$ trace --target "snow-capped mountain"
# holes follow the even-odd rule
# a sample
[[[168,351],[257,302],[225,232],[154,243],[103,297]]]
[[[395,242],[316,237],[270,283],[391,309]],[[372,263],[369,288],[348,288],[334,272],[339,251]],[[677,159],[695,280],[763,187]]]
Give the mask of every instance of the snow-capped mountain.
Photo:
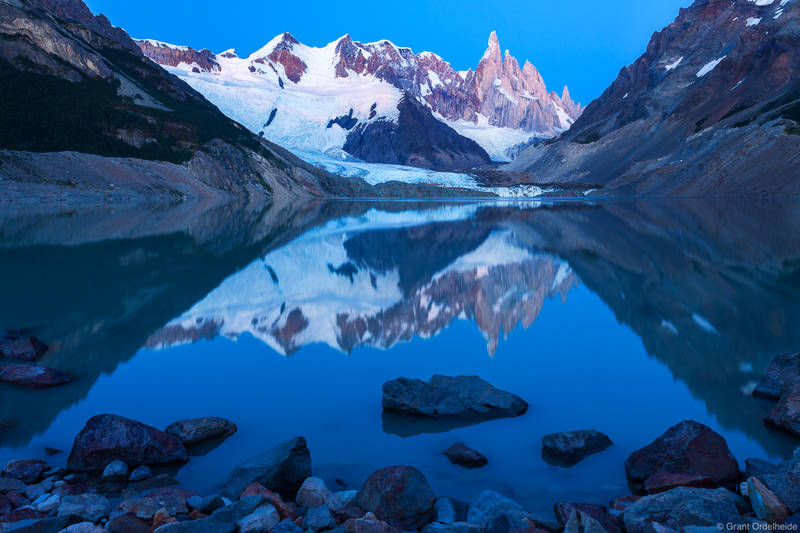
[[[509,53],[501,54],[498,38],[493,31],[487,49],[475,70],[457,71],[442,58],[431,52],[414,53],[410,48],[399,47],[389,41],[361,43],[346,35],[321,48],[304,45],[287,32],[276,37],[246,58],[241,58],[232,50],[217,54],[147,39],[137,41],[144,54],[184,80],[214,103],[226,114],[268,139],[300,153],[338,154],[348,141],[352,146],[371,123],[400,123],[399,105],[403,99],[411,97],[423,103],[433,116],[463,136],[473,140],[495,160],[509,160],[509,150],[536,137],[551,137],[569,127],[582,111],[581,105],[573,102],[566,86],[561,95],[548,91],[542,77],[530,62],[521,67]],[[476,148],[463,160],[464,166],[475,164],[482,156]],[[457,154],[466,149],[448,133],[448,143],[459,146]]]
[[[222,335],[233,338],[248,332],[282,354],[290,354],[306,344],[323,343],[347,353],[359,346],[387,348],[416,336],[425,338],[437,335],[457,319],[473,320],[485,337],[489,354],[495,353],[501,335],[507,335],[521,324],[526,328],[534,322],[548,298],[563,297],[579,282],[567,263],[551,255],[532,250],[519,243],[513,232],[507,229],[488,229],[460,221],[464,208],[447,208],[420,215],[416,226],[412,217],[397,225],[396,215],[374,210],[359,218],[341,219],[311,231],[287,245],[266,255],[232,276],[193,307],[152,335],[146,345],[156,349]]]

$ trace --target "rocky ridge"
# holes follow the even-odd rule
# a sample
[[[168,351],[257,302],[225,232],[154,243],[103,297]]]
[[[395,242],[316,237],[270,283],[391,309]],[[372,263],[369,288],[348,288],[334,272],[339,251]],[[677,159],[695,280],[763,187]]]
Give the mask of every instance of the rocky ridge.
[[[630,66],[622,68],[617,79],[589,106],[571,128],[556,141],[527,149],[507,169],[531,171],[539,181],[582,181],[604,185],[604,190],[616,194],[667,194],[674,195],[743,194],[796,195],[800,190],[798,176],[800,117],[800,4],[795,0],[696,0],[690,7],[682,9],[674,22],[652,36],[645,53]]]

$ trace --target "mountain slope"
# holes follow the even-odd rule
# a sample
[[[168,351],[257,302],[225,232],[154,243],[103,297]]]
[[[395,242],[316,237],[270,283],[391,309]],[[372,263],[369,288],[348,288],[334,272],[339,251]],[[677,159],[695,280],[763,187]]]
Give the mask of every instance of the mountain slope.
[[[436,169],[466,168],[492,162],[489,156],[475,141],[459,135],[450,127],[434,118],[428,109],[408,93],[398,104],[398,117],[396,122],[382,120],[357,125],[349,133],[343,148],[348,153],[364,161],[405,165]]]
[[[246,58],[239,58],[232,49],[217,55],[152,40],[137,41],[145,55],[186,81],[213,102],[225,113],[266,138],[299,152],[331,153],[342,148],[351,129],[357,124],[363,126],[376,121],[397,123],[397,107],[403,95],[410,95],[424,103],[437,119],[477,142],[496,160],[509,160],[508,149],[535,137],[550,137],[566,129],[582,111],[581,106],[572,101],[566,88],[561,96],[549,92],[535,67],[527,62],[522,69],[508,52],[502,58],[496,34],[492,34],[488,48],[475,71],[457,72],[442,58],[430,52],[415,54],[410,48],[399,47],[388,41],[361,43],[347,35],[321,48],[304,45],[287,32],[276,37]]]
[[[530,170],[540,181],[581,181],[601,184],[612,192],[630,194],[800,194],[800,128],[800,3],[796,0],[696,0],[690,8],[682,9],[673,23],[653,35],[645,53],[635,63],[622,69],[617,79],[598,99],[592,102],[568,132],[549,145],[530,148],[509,166],[510,170]]]
[[[54,183],[67,167],[73,172],[70,179],[95,188],[99,182],[126,187],[131,196],[169,196],[192,194],[291,194],[296,195],[369,194],[369,187],[355,179],[342,184],[282,149],[261,139],[230,119],[191,87],[149,61],[123,30],[113,27],[103,15],[95,17],[81,0],[0,0],[0,94],[4,107],[0,130],[0,178],[6,191],[26,183]],[[120,158],[113,161],[116,171],[105,176],[94,168],[103,161],[82,154]],[[67,151],[82,152],[74,155],[32,153]]]

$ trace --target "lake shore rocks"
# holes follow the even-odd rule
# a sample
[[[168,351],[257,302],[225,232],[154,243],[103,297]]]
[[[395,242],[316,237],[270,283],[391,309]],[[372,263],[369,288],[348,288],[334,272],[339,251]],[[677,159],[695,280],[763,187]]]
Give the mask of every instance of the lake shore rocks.
[[[65,373],[54,369],[38,366],[19,364],[2,364],[0,367],[0,382],[36,389],[48,388],[71,382],[73,377]]]
[[[226,438],[234,434],[237,430],[236,424],[226,419],[218,417],[204,417],[195,419],[181,420],[169,425],[164,431],[169,434],[176,436],[187,447],[192,446],[210,440]]]
[[[383,386],[382,406],[384,410],[400,414],[441,419],[448,418],[480,421],[499,418],[520,416],[528,410],[528,404],[519,397],[511,393],[498,389],[477,376],[452,376],[434,375],[428,382],[419,379],[399,378],[386,382]]]
[[[75,471],[103,471],[111,462],[118,460],[130,465],[160,465],[187,462],[188,456],[185,448],[179,439],[149,426],[117,415],[105,414],[92,417],[76,437],[67,462],[68,468]]]
[[[550,464],[566,467],[573,466],[588,456],[604,450],[613,444],[608,436],[596,430],[590,429],[547,434],[542,439],[542,458]]]
[[[323,478],[311,476],[311,454],[303,437],[291,438],[234,469],[222,494],[203,495],[179,486],[169,475],[160,473],[135,482],[128,473],[131,464],[116,457],[101,468],[84,468],[102,456],[81,455],[73,449],[77,456],[92,460],[79,463],[77,469],[52,468],[40,458],[9,462],[0,474],[0,533],[20,532],[53,533],[207,533],[395,533],[419,531],[428,533],[709,533],[721,524],[733,532],[757,523],[773,532],[800,522],[800,459],[776,464],[750,458],[747,462],[751,474],[742,486],[705,488],[684,485],[688,483],[726,483],[734,477],[729,471],[730,452],[722,439],[700,423],[687,421],[673,427],[647,447],[632,454],[625,471],[636,476],[638,494],[621,494],[609,503],[571,501],[554,504],[552,518],[538,516],[499,492],[483,491],[469,505],[436,494],[422,471],[405,465],[382,468],[369,475],[359,490],[331,491]],[[155,447],[147,452],[163,458],[164,449],[158,433],[183,445],[178,438],[131,420],[101,415],[86,427],[112,429],[110,443],[116,443],[122,430],[129,431],[124,446],[93,444],[90,450],[113,450],[115,454],[140,455],[145,442]],[[96,443],[98,439],[88,439],[84,429],[75,442]]]
[[[752,392],[755,397],[778,401],[764,419],[765,423],[787,432],[796,437],[800,437],[800,353],[780,354],[771,361],[767,369]]]
[[[462,443],[458,442],[446,449],[443,453],[449,460],[453,464],[469,469],[482,467],[488,464],[488,459],[483,455],[477,451],[468,447]]]
[[[311,456],[304,437],[298,436],[281,443],[262,454],[252,458],[236,467],[230,475],[224,486],[223,494],[230,498],[238,497],[250,483],[257,483],[278,494],[285,499],[293,500],[305,479],[311,475]]]
[[[672,427],[647,446],[632,453],[625,463],[625,472],[631,492],[638,494],[646,494],[655,485],[660,492],[669,484],[664,482],[668,476],[673,482],[682,480],[690,484],[702,481],[715,487],[725,487],[733,490],[741,478],[738,463],[731,453],[724,438],[706,426],[696,421],[686,420]],[[657,476],[655,480],[649,478]]]

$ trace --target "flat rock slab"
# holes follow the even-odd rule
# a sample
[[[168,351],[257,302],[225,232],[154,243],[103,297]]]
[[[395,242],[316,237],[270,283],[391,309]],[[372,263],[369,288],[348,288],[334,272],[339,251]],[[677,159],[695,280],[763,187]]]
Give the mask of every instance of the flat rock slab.
[[[449,459],[451,463],[466,468],[476,468],[484,466],[488,463],[488,459],[483,455],[477,451],[468,447],[462,443],[455,443],[443,452],[445,456]]]
[[[38,482],[41,478],[45,471],[49,470],[50,466],[44,461],[36,459],[31,459],[27,460],[17,460],[9,462],[4,468],[1,473],[2,477],[16,479],[28,484],[32,484]]]
[[[63,384],[72,381],[72,377],[66,373],[53,369],[37,366],[17,364],[5,364],[0,366],[0,381],[25,387],[38,389],[51,387]]]
[[[785,390],[784,390],[779,400],[764,420],[767,424],[772,425],[793,435],[800,438],[800,383],[795,383]]]
[[[106,414],[92,417],[75,439],[68,461],[68,466],[71,470],[82,471],[103,471],[113,460],[120,460],[129,465],[162,465],[189,461],[186,449],[179,439],[142,423],[116,415]]]
[[[613,444],[608,436],[596,430],[591,429],[547,434],[542,439],[542,459],[551,464],[566,467],[573,466],[586,457],[604,450]]]
[[[226,438],[233,434],[237,431],[237,426],[232,422],[226,419],[218,417],[205,417],[195,419],[181,420],[169,425],[165,430],[165,432],[173,435],[180,439],[185,446],[190,446],[213,439],[221,439]]]
[[[528,410],[528,404],[519,397],[511,393],[498,389],[477,376],[452,376],[435,375],[427,382],[418,379],[400,378],[386,382],[382,388],[383,392],[382,405],[384,410],[395,413],[439,419],[484,420],[520,416]]]

